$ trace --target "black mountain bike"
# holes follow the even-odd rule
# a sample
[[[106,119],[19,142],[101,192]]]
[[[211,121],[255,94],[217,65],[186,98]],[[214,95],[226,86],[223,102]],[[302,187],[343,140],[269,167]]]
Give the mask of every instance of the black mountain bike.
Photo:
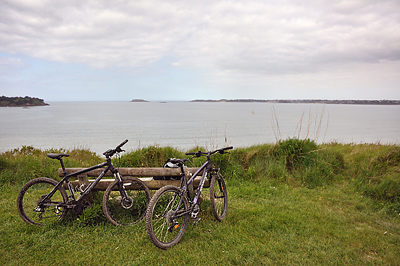
[[[190,219],[196,224],[201,219],[198,217],[200,210],[199,199],[207,176],[210,181],[210,201],[213,214],[218,221],[222,221],[225,217],[227,213],[228,201],[226,186],[225,182],[218,169],[213,168],[211,159],[211,155],[217,153],[224,154],[226,150],[233,149],[233,147],[225,147],[227,148],[218,149],[214,151],[204,152],[200,151],[193,153],[186,153],[186,155],[193,155],[197,157],[206,156],[207,160],[188,181],[184,169],[184,163],[189,159],[172,159],[172,163],[178,164],[181,169],[181,183],[180,187],[169,185],[160,189],[155,193],[150,202],[146,214],[146,229],[149,237],[152,243],[159,248],[163,249],[167,249],[178,243],[184,234]],[[189,186],[193,181],[202,171],[202,176],[198,188],[192,197]]]
[[[17,197],[17,206],[19,214],[25,222],[38,225],[44,225],[52,223],[65,217],[69,210],[78,215],[85,207],[91,207],[91,205],[85,198],[106,174],[110,170],[116,179],[109,185],[104,193],[103,200],[103,210],[108,220],[115,225],[127,225],[136,223],[144,218],[146,211],[147,205],[151,197],[148,187],[139,179],[135,177],[122,177],[112,163],[111,157],[116,154],[125,151],[120,148],[129,141],[127,139],[114,149],[110,149],[103,153],[106,158],[106,162],[73,173],[67,174],[62,158],[70,156],[67,154],[46,154],[49,158],[59,160],[63,171],[64,177],[58,182],[52,179],[45,177],[36,178],[26,183],[20,191]],[[103,172],[87,187],[81,186],[73,187],[69,179],[96,169],[105,167]],[[65,182],[70,194],[69,196],[63,186]],[[75,197],[76,192],[79,196]]]

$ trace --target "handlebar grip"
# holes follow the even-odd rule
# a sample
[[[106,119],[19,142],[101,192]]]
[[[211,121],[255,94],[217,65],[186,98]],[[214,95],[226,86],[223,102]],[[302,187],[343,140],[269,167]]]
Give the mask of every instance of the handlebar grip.
[[[206,154],[204,152],[200,151],[196,152],[186,153],[186,155],[196,155],[194,156],[199,157],[203,154]]]
[[[222,148],[217,151],[221,154],[224,154],[226,150],[234,149],[233,148],[233,146],[229,146],[229,147]]]
[[[119,149],[128,142],[127,138],[126,140],[122,142],[122,143],[117,146],[115,150],[118,150]]]

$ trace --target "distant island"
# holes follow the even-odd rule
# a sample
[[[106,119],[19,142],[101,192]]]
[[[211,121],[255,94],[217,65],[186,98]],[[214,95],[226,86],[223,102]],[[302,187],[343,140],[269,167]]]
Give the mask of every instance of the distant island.
[[[22,107],[41,106],[45,106],[49,104],[45,103],[43,99],[25,96],[26,97],[11,97],[1,96],[0,99],[0,107]]]
[[[306,103],[311,104],[309,103],[318,104],[348,104],[371,105],[400,105],[400,100],[315,100],[311,99],[299,100],[270,100],[248,99],[237,99],[229,100],[225,99],[222,99],[218,100],[194,100],[190,102],[245,102],[245,103],[249,102],[272,103]]]
[[[148,102],[148,101],[141,99],[135,99],[131,100],[131,102]]]

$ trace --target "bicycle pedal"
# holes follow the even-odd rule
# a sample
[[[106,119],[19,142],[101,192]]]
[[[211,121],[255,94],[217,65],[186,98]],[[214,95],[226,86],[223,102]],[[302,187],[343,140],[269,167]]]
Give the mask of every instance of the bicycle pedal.
[[[202,218],[194,218],[196,219],[192,219],[192,225],[196,226],[197,224],[201,219]]]

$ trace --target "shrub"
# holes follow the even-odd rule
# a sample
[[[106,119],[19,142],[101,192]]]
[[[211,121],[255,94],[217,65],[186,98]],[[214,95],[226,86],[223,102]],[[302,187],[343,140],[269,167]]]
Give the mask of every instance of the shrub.
[[[120,159],[120,167],[162,167],[166,161],[170,158],[184,158],[186,154],[171,147],[165,147],[149,146],[149,147],[134,151],[127,154],[123,154]]]
[[[314,163],[315,157],[315,152],[318,146],[315,142],[309,139],[302,140],[294,138],[290,138],[281,142],[280,140],[273,150],[273,154],[276,158],[280,159],[284,159],[285,164],[287,169],[290,171],[297,169],[301,169],[302,167],[306,167]]]
[[[274,165],[271,165],[273,171],[269,171],[272,177],[279,178],[287,182],[292,177],[303,185],[311,188],[321,186],[332,181],[345,167],[343,155],[323,146],[319,146],[313,141],[309,139],[302,140],[293,138],[289,138],[276,144],[272,149],[271,153],[274,159]],[[283,176],[280,178],[279,175]]]

